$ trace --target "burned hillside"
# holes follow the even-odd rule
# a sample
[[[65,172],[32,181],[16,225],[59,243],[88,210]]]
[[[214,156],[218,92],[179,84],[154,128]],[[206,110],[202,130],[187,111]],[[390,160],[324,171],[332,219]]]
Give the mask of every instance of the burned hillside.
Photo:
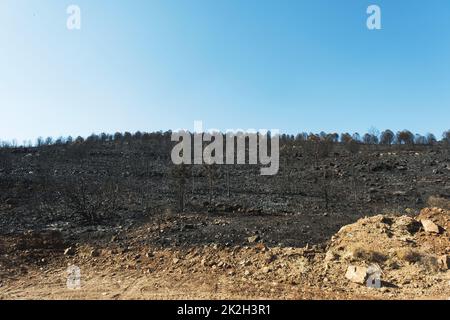
[[[450,161],[448,144],[444,142],[429,144],[378,144],[357,142],[353,139],[341,142],[319,139],[298,139],[282,137],[280,144],[280,170],[276,176],[261,176],[259,165],[172,165],[170,154],[173,144],[168,133],[151,135],[123,136],[41,144],[35,147],[0,148],[0,289],[0,297],[19,297],[23,293],[19,287],[33,281],[45,282],[49,275],[61,278],[68,263],[80,265],[89,276],[86,291],[80,297],[100,298],[152,297],[176,298],[175,292],[194,298],[241,297],[242,290],[248,292],[248,297],[367,298],[374,294],[356,284],[349,287],[344,275],[349,263],[363,264],[378,261],[384,270],[391,270],[389,280],[407,287],[411,283],[411,290],[384,289],[381,293],[390,296],[407,296],[429,287],[427,294],[433,297],[443,291],[425,280],[419,282],[402,279],[414,276],[403,272],[421,272],[421,259],[414,261],[414,251],[426,258],[432,253],[401,246],[403,233],[394,238],[397,253],[375,244],[382,238],[362,234],[355,241],[342,238],[342,228],[363,218],[354,227],[378,231],[377,224],[382,223],[381,229],[400,229],[393,221],[411,221],[425,206],[448,209],[450,190]],[[114,289],[105,287],[106,296],[88,288],[90,279],[97,284],[95,269],[106,282],[113,274],[124,284],[139,278],[143,287],[136,292],[113,294]],[[431,257],[439,259],[448,253],[448,225],[444,214],[439,221],[423,210],[421,216],[433,221],[441,228],[440,249]],[[445,274],[438,273],[439,262],[431,266],[444,287]],[[54,283],[37,288],[35,293],[38,297],[46,292]],[[373,245],[387,250],[375,256]],[[61,287],[60,297],[70,294]],[[395,263],[406,266],[396,272]],[[186,288],[174,288],[174,280]],[[419,229],[411,231],[415,235],[421,235]],[[356,251],[352,258],[345,253]],[[204,272],[216,274],[212,279]],[[230,287],[231,283],[238,284],[235,290]]]
[[[273,215],[293,217],[307,215],[323,220],[350,219],[386,211],[400,212],[422,208],[429,197],[434,195],[446,198],[450,195],[450,161],[448,145],[443,143],[430,146],[422,145],[382,145],[342,143],[291,139],[282,139],[280,149],[280,170],[276,176],[260,176],[258,165],[194,165],[176,166],[171,163],[170,152],[173,145],[169,133],[144,136],[139,135],[112,139],[78,141],[27,148],[4,148],[0,150],[1,167],[0,172],[0,229],[2,233],[10,233],[51,228],[63,229],[80,225],[109,225],[160,216],[166,212],[179,212],[203,214],[232,214],[238,217],[259,216],[264,219]],[[291,245],[303,244],[311,239],[295,240]]]

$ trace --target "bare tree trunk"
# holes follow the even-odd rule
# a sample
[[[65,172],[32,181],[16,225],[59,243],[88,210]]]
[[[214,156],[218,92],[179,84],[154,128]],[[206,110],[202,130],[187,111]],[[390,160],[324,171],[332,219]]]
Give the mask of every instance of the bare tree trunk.
[[[179,204],[180,210],[183,214],[184,210],[184,187],[180,185],[179,190]]]
[[[212,203],[212,177],[210,177],[209,180],[209,202],[211,206]]]
[[[226,166],[227,170],[226,168],[226,175],[227,191],[227,195],[229,199],[230,196],[230,181],[229,170],[229,166]]]
[[[194,166],[193,164],[191,169],[192,185],[192,195],[196,194],[195,193],[195,183],[194,170]]]

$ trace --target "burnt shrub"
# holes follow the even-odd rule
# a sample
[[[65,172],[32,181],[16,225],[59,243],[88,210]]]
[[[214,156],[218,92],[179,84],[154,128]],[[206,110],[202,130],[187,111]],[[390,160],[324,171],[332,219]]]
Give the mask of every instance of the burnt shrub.
[[[92,224],[97,224],[103,222],[108,219],[112,219],[117,216],[119,207],[121,202],[121,194],[119,184],[113,179],[109,179],[105,181],[94,181],[83,178],[73,179],[67,182],[64,191],[65,204],[71,215],[80,217],[86,222]]]

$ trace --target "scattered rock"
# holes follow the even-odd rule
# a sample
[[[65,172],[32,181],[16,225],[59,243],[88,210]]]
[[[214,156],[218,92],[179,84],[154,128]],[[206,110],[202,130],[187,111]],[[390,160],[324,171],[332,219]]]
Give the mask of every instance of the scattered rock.
[[[366,280],[368,275],[366,267],[363,267],[350,265],[347,270],[345,277],[349,280],[355,283],[362,284],[364,284]]]
[[[255,236],[248,237],[247,239],[249,243],[255,243],[259,241],[260,239],[261,238],[257,235],[253,235]]]
[[[327,251],[327,252],[325,256],[325,262],[330,262],[336,260],[338,257],[338,255],[331,250]]]
[[[425,220],[421,220],[422,225],[425,231],[425,232],[430,233],[440,233],[439,227],[433,222],[432,221],[428,219],[423,219]]]
[[[401,216],[396,219],[393,225],[393,228],[396,229],[405,234],[413,234],[417,233],[420,229],[421,225],[419,222],[412,218],[408,216]]]
[[[263,267],[262,270],[263,273],[268,273],[272,270],[268,267]]]
[[[66,248],[64,251],[64,255],[71,256],[75,255],[76,251],[74,247],[68,247],[70,248]]]

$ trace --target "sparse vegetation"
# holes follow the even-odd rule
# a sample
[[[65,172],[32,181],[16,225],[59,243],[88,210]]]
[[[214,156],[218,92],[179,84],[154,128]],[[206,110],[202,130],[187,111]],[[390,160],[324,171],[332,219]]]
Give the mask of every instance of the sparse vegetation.
[[[357,260],[363,261],[369,263],[384,263],[387,259],[388,261],[388,257],[384,254],[375,250],[367,248],[358,247],[354,249],[353,250],[353,258]]]
[[[422,254],[419,252],[410,248],[403,248],[398,250],[397,250],[396,254],[399,259],[406,262],[411,263],[418,263],[422,258]]]

